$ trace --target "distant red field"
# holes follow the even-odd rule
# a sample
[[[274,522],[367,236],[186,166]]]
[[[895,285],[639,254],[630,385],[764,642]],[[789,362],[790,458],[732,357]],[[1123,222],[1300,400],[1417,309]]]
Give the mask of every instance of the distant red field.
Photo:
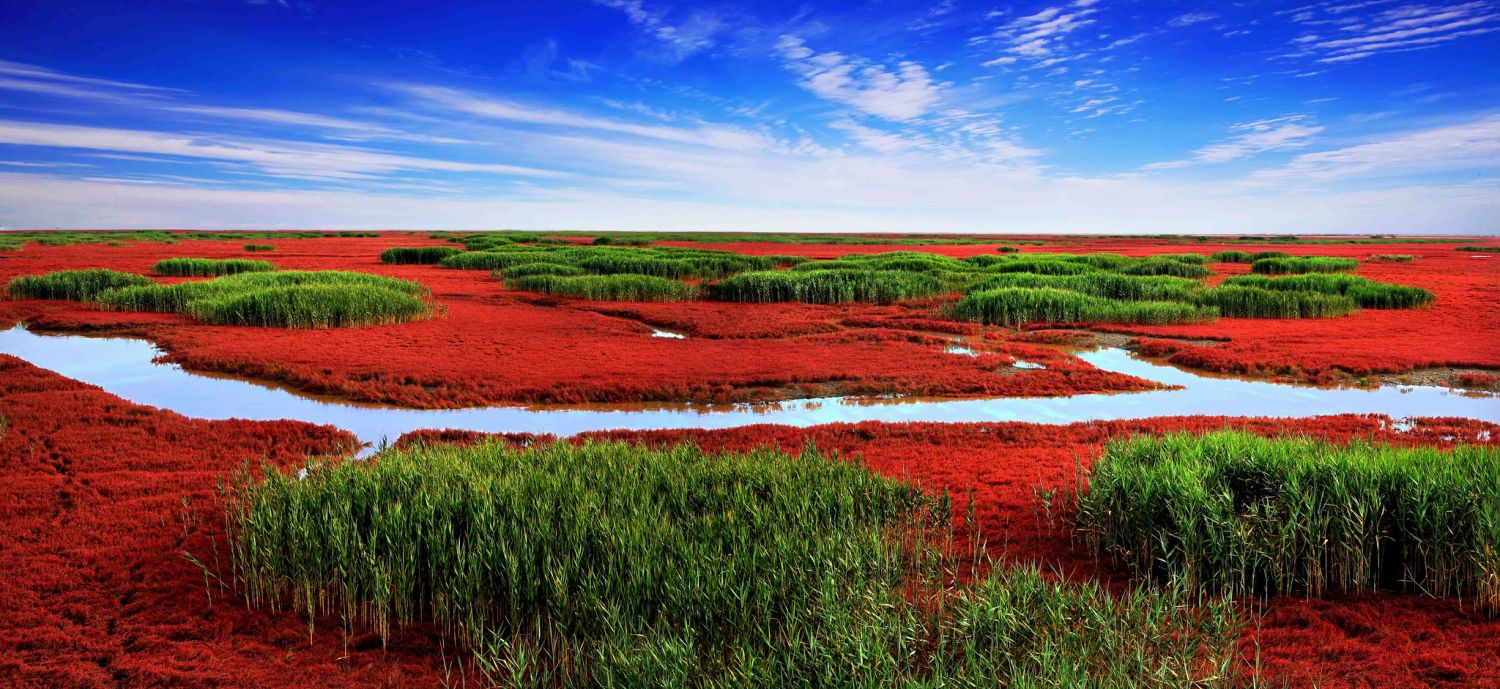
[[[737,402],[839,394],[895,394],[949,396],[1024,396],[1141,390],[1143,381],[1094,369],[1062,353],[1043,354],[995,328],[988,331],[994,357],[968,358],[943,354],[941,332],[977,332],[977,327],[942,318],[939,300],[892,305],[729,304],[718,302],[603,304],[508,291],[485,271],[453,270],[427,265],[385,266],[376,257],[384,248],[444,244],[421,235],[390,233],[377,238],[286,239],[275,253],[250,254],[238,242],[194,240],[174,244],[30,246],[23,251],[0,253],[0,280],[67,268],[97,267],[144,273],[158,260],[176,256],[260,258],[285,268],[354,270],[414,280],[429,287],[447,315],[428,321],[370,328],[297,331],[209,326],[175,315],[105,312],[78,302],[0,301],[0,322],[27,321],[37,328],[140,336],[150,339],[186,368],[277,381],[310,393],[339,395],[353,400],[433,408],[507,403],[568,403],[652,401]],[[1199,326],[1097,326],[1097,330],[1186,340],[1167,355],[1172,363],[1209,371],[1331,383],[1376,373],[1399,374],[1430,367],[1500,368],[1500,326],[1487,316],[1500,308],[1500,262],[1479,254],[1452,250],[1467,240],[1448,243],[1264,245],[1301,254],[1363,258],[1378,253],[1410,252],[1421,258],[1409,263],[1363,263],[1358,275],[1430,289],[1438,297],[1434,307],[1415,310],[1365,310],[1345,318],[1288,320],[1227,318]],[[840,245],[744,243],[694,245],[757,254],[794,254],[820,258],[896,250],[963,256],[994,253],[995,245]],[[1154,240],[1060,238],[1044,246],[1024,245],[1021,252],[1206,253],[1245,245]],[[995,364],[1018,352],[1026,357],[1049,356],[1047,370],[997,370]],[[684,332],[686,340],[652,338],[650,325]],[[1243,264],[1217,264],[1220,273],[1244,272]]]
[[[0,300],[0,326],[147,338],[187,369],[271,381],[305,393],[421,408],[533,403],[734,402],[832,395],[1047,396],[1150,390],[1156,383],[1096,369],[1063,348],[1103,336],[1183,367],[1212,372],[1342,384],[1375,374],[1418,374],[1474,388],[1493,387],[1500,364],[1500,258],[1453,250],[1474,238],[1438,243],[1252,245],[1299,254],[1363,258],[1375,254],[1415,254],[1414,262],[1361,263],[1357,275],[1430,289],[1438,298],[1431,308],[1362,312],[1333,319],[1225,319],[1193,326],[1072,325],[1021,332],[954,321],[940,311],[949,297],[886,305],[589,302],[509,290],[487,272],[379,263],[381,249],[447,244],[422,234],[385,233],[380,236],[274,240],[277,251],[248,254],[237,241],[40,246],[0,254],[0,279],[72,268],[106,268],[143,274],[168,257],[254,257],[291,269],[352,270],[414,280],[428,287],[444,313],[431,320],[373,327],[315,330],[210,326],[179,315],[103,311],[78,301]],[[132,403],[0,354],[0,601],[0,675],[19,686],[79,687],[226,686],[426,687],[456,682],[452,651],[428,628],[407,629],[383,646],[372,634],[344,640],[332,621],[309,635],[304,612],[251,610],[216,581],[224,529],[214,490],[225,473],[262,459],[288,469],[314,455],[344,453],[355,438],[339,429],[296,422],[203,421]],[[1403,430],[1386,417],[1343,415],[1301,420],[1191,417],[1053,425],[1037,423],[871,423],[588,434],[653,444],[690,441],[711,449],[814,445],[973,504],[979,535],[1002,561],[1038,561],[1067,577],[1096,578],[1123,589],[1128,574],[1098,562],[1065,532],[1040,520],[1034,490],[1066,487],[1109,439],[1137,434],[1239,427],[1255,433],[1445,446],[1458,442],[1500,447],[1500,426],[1466,419],[1424,419]],[[1314,599],[1283,597],[1249,605],[1257,616],[1240,645],[1266,677],[1301,687],[1500,687],[1500,619],[1456,601],[1395,592]],[[1049,243],[1020,251],[1146,255],[1248,248],[1242,241],[1035,237]],[[729,242],[691,245],[754,254],[793,254],[821,258],[896,250],[963,256],[995,254],[997,244],[914,246]],[[406,438],[466,443],[479,434],[434,429]],[[943,352],[956,336],[980,351],[972,358]],[[653,327],[683,333],[686,339],[652,337]],[[1244,264],[1215,264],[1217,273],[1245,272]],[[1015,368],[1017,359],[1047,364],[1043,369]]]

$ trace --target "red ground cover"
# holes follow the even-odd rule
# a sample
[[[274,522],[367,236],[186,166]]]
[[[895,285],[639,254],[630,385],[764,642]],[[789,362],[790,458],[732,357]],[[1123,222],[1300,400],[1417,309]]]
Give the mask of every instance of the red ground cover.
[[[298,423],[206,422],[137,406],[6,357],[0,357],[0,412],[8,422],[0,447],[0,599],[0,673],[22,686],[431,686],[442,668],[433,640],[418,630],[403,635],[386,654],[367,639],[346,652],[331,621],[309,641],[300,613],[269,614],[246,610],[234,597],[217,590],[210,606],[200,571],[180,554],[184,549],[206,559],[213,551],[208,538],[219,531],[211,491],[222,473],[262,456],[287,466],[309,453],[331,452],[348,437],[337,431]],[[1016,559],[1039,559],[1078,576],[1101,575],[1065,536],[1037,521],[1032,485],[1061,486],[1072,480],[1075,459],[1086,461],[1106,438],[1139,431],[1217,428],[1229,419],[1191,418],[1056,426],[1025,424],[841,424],[802,430],[770,425],[729,430],[595,434],[659,443],[692,440],[708,447],[738,448],[771,442],[793,450],[809,440],[848,456],[857,455],[881,472],[974,496],[979,526],[992,547]],[[1500,624],[1447,602],[1407,596],[1385,595],[1338,601],[1275,600],[1258,636],[1265,670],[1331,686],[1468,686],[1498,680],[1491,674],[1500,664]],[[1474,439],[1486,424],[1435,421],[1418,427],[1415,437],[1393,434],[1381,418],[1343,416],[1304,422],[1257,420],[1231,421],[1260,432],[1316,432],[1335,437],[1366,436],[1402,442],[1451,436]]]
[[[0,355],[0,414],[7,422],[0,444],[0,601],[0,676],[21,687],[278,686],[435,686],[443,669],[437,642],[423,630],[407,630],[385,652],[367,635],[346,648],[334,620],[324,621],[310,640],[302,613],[248,611],[233,594],[205,586],[202,571],[181,555],[184,550],[210,562],[215,551],[210,538],[223,533],[212,495],[217,479],[246,462],[264,459],[292,467],[306,454],[329,453],[351,439],[340,431],[293,422],[208,422],[140,406]],[[880,472],[954,492],[961,505],[972,490],[978,526],[993,551],[1016,560],[1038,559],[1072,576],[1102,576],[1118,585],[1119,573],[1097,569],[1064,533],[1039,521],[1032,486],[1068,486],[1078,461],[1086,462],[1108,437],[1173,429],[1205,430],[1230,424],[1265,433],[1308,432],[1339,438],[1363,436],[1394,442],[1500,441],[1500,426],[1457,420],[1429,420],[1406,434],[1393,432],[1382,417],[1342,416],[1302,421],[1194,417],[1054,426],[1022,423],[968,424],[839,424],[803,429],[766,425],[719,431],[620,432],[592,434],[655,443],[692,441],[711,448],[741,448],[770,443],[794,450],[809,441],[847,457],[857,456]],[[1252,654],[1257,638],[1263,670],[1307,687],[1500,686],[1500,621],[1465,610],[1451,601],[1384,594],[1327,601],[1275,600],[1244,646]],[[463,432],[430,432],[421,436],[451,441],[475,437]]]
[[[76,302],[0,301],[0,325],[24,320],[40,328],[95,331],[149,338],[168,352],[167,359],[191,369],[280,381],[307,392],[423,408],[473,406],[511,402],[554,403],[662,401],[737,402],[838,394],[901,394],[935,396],[1027,396],[1141,390],[1155,386],[1135,378],[1097,370],[1074,357],[1059,357],[1048,370],[1016,370],[1003,352],[976,358],[943,353],[948,341],[932,336],[914,337],[912,330],[936,329],[973,333],[974,327],[931,318],[936,302],[905,306],[687,303],[679,304],[607,304],[554,299],[507,290],[484,271],[459,271],[430,266],[385,266],[376,259],[384,247],[439,243],[421,236],[390,234],[377,238],[290,239],[277,242],[278,251],[254,254],[285,268],[357,270],[416,280],[430,287],[446,313],[435,320],[387,326],[316,331],[212,326],[174,315],[105,312]],[[0,279],[69,268],[102,267],[145,273],[155,261],[172,256],[228,257],[246,255],[235,242],[187,241],[177,245],[27,247],[21,252],[0,254]],[[686,340],[653,337],[644,322],[687,332]]]
[[[996,357],[973,358],[942,353],[942,340],[915,338],[904,332],[971,334],[975,327],[941,319],[937,301],[893,306],[737,305],[707,302],[672,304],[607,304],[551,299],[506,290],[482,271],[455,271],[429,266],[384,266],[375,257],[386,247],[440,244],[422,234],[386,233],[380,237],[277,240],[278,251],[253,254],[288,268],[357,270],[413,279],[428,285],[447,313],[436,321],[316,332],[206,326],[179,316],[111,313],[68,302],[0,302],[0,324],[25,319],[46,328],[95,330],[148,337],[168,350],[168,359],[192,369],[276,380],[305,391],[417,407],[448,407],[517,402],[550,403],[662,401],[734,402],[829,394],[898,394],[939,396],[1046,395],[1143,389],[1141,380],[1097,371],[1073,357],[1061,356],[1045,371],[1005,368],[1016,352],[994,328],[988,333]],[[1213,371],[1331,382],[1371,372],[1403,372],[1429,366],[1500,367],[1500,326],[1487,316],[1500,308],[1500,261],[1451,248],[1472,239],[1440,244],[1246,245],[1138,239],[1056,238],[1046,246],[1023,245],[1022,251],[1113,252],[1136,255],[1273,248],[1301,254],[1365,257],[1378,253],[1414,253],[1422,258],[1412,263],[1363,263],[1359,275],[1429,288],[1439,296],[1435,308],[1412,311],[1365,311],[1349,317],[1314,320],[1227,319],[1194,326],[1100,328],[1155,337],[1223,341],[1215,344],[1161,344],[1174,364]],[[0,253],[0,278],[90,265],[146,273],[154,261],[171,256],[243,257],[239,242],[185,241],[179,244],[28,246],[21,251]],[[961,257],[994,252],[994,245],[812,245],[740,242],[705,246],[759,254],[790,253],[821,257],[892,250],[923,251]],[[686,340],[651,337],[647,324],[689,334]],[[1245,272],[1244,264],[1219,264],[1217,272]]]
[[[67,302],[0,302],[0,322],[137,335],[155,340],[187,367],[275,379],[309,391],[428,407],[512,401],[737,400],[832,392],[1014,395],[1140,389],[1135,379],[1097,371],[1050,345],[1077,342],[1069,331],[1036,331],[1013,337],[935,319],[932,304],[865,306],[581,303],[507,291],[482,272],[378,264],[381,248],[439,243],[422,235],[388,234],[376,239],[287,239],[263,257],[285,267],[359,270],[422,281],[448,310],[439,320],[377,328],[313,331],[211,327],[176,316],[110,313]],[[147,409],[0,355],[0,683],[28,687],[269,686],[434,686],[443,669],[431,635],[410,630],[385,653],[366,636],[346,650],[331,621],[309,640],[301,614],[254,612],[216,589],[210,605],[201,571],[180,553],[213,554],[210,537],[221,529],[211,494],[223,472],[262,457],[286,466],[349,441],[340,431],[297,423],[205,422]],[[1070,574],[1122,582],[1118,572],[1099,569],[1062,534],[1039,523],[1032,488],[1066,486],[1104,440],[1126,433],[1239,425],[1265,433],[1314,432],[1337,438],[1365,436],[1399,442],[1500,439],[1500,428],[1461,421],[1429,421],[1408,434],[1394,434],[1382,418],[1345,416],[1303,421],[1184,418],[1055,426],[1024,424],[878,424],[601,434],[655,442],[692,440],[713,448],[775,443],[794,450],[807,440],[868,462],[878,471],[974,497],[981,533],[1004,557],[1042,560]],[[1363,276],[1432,288],[1440,301],[1429,310],[1376,312],[1323,321],[1226,320],[1199,326],[1134,329],[1151,352],[1185,365],[1307,378],[1446,364],[1500,368],[1500,335],[1490,316],[1500,304],[1500,265],[1444,244],[1244,246],[1092,238],[1022,251],[1208,252],[1228,247],[1361,257],[1376,253],[1418,253],[1418,262],[1361,265]],[[1253,635],[1264,671],[1302,687],[1500,686],[1500,623],[1443,600],[1384,594],[1329,600],[1272,600]],[[240,242],[194,241],[174,245],[39,247],[0,253],[0,279],[67,268],[107,267],[144,273],[161,257],[241,257]],[[746,253],[834,256],[855,251],[918,250],[960,256],[993,252],[993,246],[885,246],[734,244]],[[951,334],[984,351],[979,358],[944,353]],[[687,340],[652,338],[646,324],[687,332]],[[1012,357],[1047,363],[1047,370],[1010,370]],[[1228,341],[1198,346],[1179,339]]]

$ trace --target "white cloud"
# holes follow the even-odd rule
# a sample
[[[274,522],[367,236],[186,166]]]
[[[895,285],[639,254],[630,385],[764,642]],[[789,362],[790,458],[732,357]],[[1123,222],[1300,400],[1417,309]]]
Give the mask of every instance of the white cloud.
[[[0,172],[0,225],[21,228],[55,227],[356,228],[378,227],[484,229],[504,217],[507,226],[525,229],[574,229],[768,231],[1168,232],[1270,233],[1275,232],[1447,233],[1491,231],[1500,208],[1500,188],[1490,185],[1415,186],[1358,192],[1289,189],[1227,193],[1221,188],[1188,184],[1172,185],[1130,179],[986,180],[980,175],[912,177],[909,170],[883,165],[862,168],[863,161],[834,161],[772,187],[761,199],[738,201],[665,200],[587,190],[548,191],[534,198],[438,197],[422,194],[226,189],[70,180],[40,175]],[[895,203],[870,198],[899,190]],[[803,190],[796,188],[810,180],[817,186]],[[46,199],[69,199],[64,205]]]
[[[564,110],[540,107],[483,96],[446,87],[411,84],[390,85],[393,90],[411,96],[428,105],[481,118],[554,127],[574,128],[607,132],[693,145],[732,150],[753,150],[767,146],[765,137],[758,133],[741,128],[723,125],[670,126],[638,124]]]
[[[1183,160],[1154,163],[1144,166],[1142,170],[1158,170],[1184,167],[1195,164],[1218,164],[1249,157],[1265,152],[1291,150],[1305,147],[1311,143],[1313,137],[1323,131],[1324,127],[1311,123],[1310,118],[1304,115],[1288,115],[1280,117],[1233,125],[1230,130],[1237,133],[1225,141],[1205,146],[1194,151],[1192,156]]]
[[[559,176],[558,172],[511,165],[471,163],[397,155],[352,147],[288,141],[265,141],[216,136],[0,120],[0,143],[13,145],[159,155],[248,164],[266,173],[280,176],[314,179],[356,179],[370,175],[400,171],[467,172],[548,177]]]
[[[1293,16],[1294,21],[1322,32],[1307,32],[1293,40],[1292,57],[1314,57],[1318,62],[1333,63],[1356,61],[1384,53],[1425,49],[1464,38],[1487,34],[1500,29],[1500,14],[1492,4],[1484,1],[1445,5],[1403,5],[1365,15],[1358,12],[1376,3],[1361,3],[1353,5],[1323,5],[1301,11]]]
[[[647,8],[642,0],[596,0],[597,4],[617,9],[624,13],[629,21],[659,41],[668,50],[663,56],[672,61],[680,61],[691,55],[713,47],[718,33],[725,28],[725,23],[717,14],[701,10],[690,11],[685,19],[675,24],[668,21],[664,12]]]
[[[1500,156],[1500,115],[1491,115],[1471,122],[1398,133],[1368,142],[1331,150],[1300,154],[1283,167],[1260,171],[1250,176],[1253,183],[1325,181],[1364,176],[1398,177],[1417,174],[1490,168]]]
[[[801,38],[784,34],[776,46],[789,68],[800,76],[800,85],[821,98],[848,105],[864,113],[891,120],[910,121],[927,114],[939,101],[944,84],[934,81],[922,65],[912,61],[899,62],[893,70],[865,59],[836,52],[815,53]]]
[[[1167,23],[1173,27],[1185,27],[1213,20],[1218,16],[1208,12],[1192,12],[1176,16]]]
[[[4,60],[0,60],[0,75],[35,81],[48,81],[141,92],[183,92],[179,89],[174,89],[129,82],[79,76],[68,74],[40,66]]]
[[[1092,2],[1075,3],[1070,7],[1051,7],[1010,21],[996,31],[993,37],[1002,41],[1008,53],[1027,58],[1045,58],[1064,51],[1062,39],[1072,32],[1096,22],[1090,16],[1098,11],[1091,7]]]

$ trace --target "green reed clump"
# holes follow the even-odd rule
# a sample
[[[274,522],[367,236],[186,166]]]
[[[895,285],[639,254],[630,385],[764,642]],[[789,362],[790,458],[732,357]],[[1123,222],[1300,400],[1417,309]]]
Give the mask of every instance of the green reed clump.
[[[1174,276],[1184,278],[1199,279],[1208,277],[1213,274],[1211,270],[1201,263],[1189,263],[1162,256],[1153,256],[1124,267],[1119,272],[1129,275]]]
[[[1491,253],[1500,252],[1500,247],[1491,246],[1469,245],[1454,248],[1456,251],[1473,252],[1482,252]]]
[[[1006,254],[1017,253],[1021,250],[1018,247],[1014,246],[1007,245],[997,246],[996,250],[997,252]]]
[[[743,271],[771,269],[775,264],[767,257],[692,248],[548,245],[495,245],[480,251],[468,251],[444,258],[440,263],[448,268],[496,270],[519,264],[541,262],[575,266],[589,274],[636,274],[667,278],[716,278]]]
[[[1014,327],[1037,322],[1073,323],[1080,322],[1100,322],[1154,324],[1167,324],[1211,320],[1217,316],[1217,311],[1211,307],[1173,301],[1125,301],[1102,298],[1056,288],[1021,288],[1017,287],[973,291],[963,296],[952,308],[953,315],[960,319]]]
[[[1140,259],[1112,253],[1093,253],[1089,254],[1050,254],[1049,258],[1083,264],[1106,270],[1118,270],[1127,266],[1137,263]]]
[[[989,269],[999,272],[1025,272],[1046,275],[1076,275],[1091,272],[1099,269],[1087,263],[1072,260],[1050,259],[1031,259],[1030,254],[1026,256],[1004,261],[993,265]]]
[[[533,249],[527,246],[525,251],[467,251],[452,255],[440,260],[439,264],[445,268],[474,270],[494,270],[524,263],[545,262],[549,260],[549,252]]]
[[[601,246],[609,245],[620,246],[647,246],[651,244],[653,240],[649,237],[639,236],[618,236],[602,235],[594,238],[591,244]]]
[[[1096,549],[1122,557],[1143,576],[1229,593],[1323,595],[1327,593],[1392,588],[1412,588],[1435,596],[1467,596],[1486,606],[1500,605],[1500,450],[1485,447],[1409,448],[1294,438],[1269,439],[1231,430],[1201,435],[1179,434],[1111,442],[1093,465],[1086,490],[1077,498],[1077,525]]]
[[[278,268],[272,263],[265,261],[245,259],[170,258],[160,261],[153,265],[152,272],[162,276],[187,277],[212,277],[250,272],[263,272],[274,271]]]
[[[818,270],[764,271],[744,273],[733,276],[709,287],[709,296],[715,300],[741,302],[797,302],[819,304],[854,302],[889,303],[897,301],[925,298],[938,294],[942,288],[941,282],[931,274],[873,269],[851,269],[847,270]]]
[[[1270,290],[1308,291],[1348,297],[1362,308],[1385,309],[1417,308],[1435,302],[1435,295],[1427,290],[1416,287],[1384,283],[1358,276],[1336,273],[1309,273],[1309,274],[1272,277],[1261,275],[1234,276],[1225,280],[1223,285],[1247,287]]]
[[[414,264],[437,264],[447,257],[459,254],[464,251],[456,247],[440,246],[431,246],[427,247],[399,247],[387,249],[380,253],[379,259],[382,263],[399,265]]]
[[[26,275],[11,279],[7,285],[6,291],[10,299],[78,300],[82,301],[93,300],[99,293],[118,288],[154,284],[150,278],[141,275],[105,269],[87,269],[58,271],[40,275]]]
[[[1249,263],[1253,262],[1252,254],[1248,252],[1237,250],[1226,250],[1216,252],[1210,255],[1210,260],[1214,262],[1235,263]]]
[[[242,273],[199,282],[125,287],[101,292],[95,297],[101,307],[112,310],[180,313],[214,324],[309,328],[372,325],[423,319],[431,315],[432,307],[427,301],[425,288],[417,283],[364,273],[337,271],[281,271],[258,273]]]
[[[1185,301],[1200,287],[1199,281],[1168,276],[1137,276],[1112,273],[1095,272],[1078,275],[1040,275],[1023,273],[1000,273],[973,285],[971,292],[1006,287],[1022,287],[1026,288],[1047,287],[1068,290],[1105,298],[1134,301]]]
[[[251,243],[242,245],[242,250],[250,252],[264,252],[275,251],[277,247],[271,244],[263,244]]]
[[[542,275],[565,276],[574,276],[586,274],[584,270],[576,266],[556,263],[540,262],[531,262],[512,265],[494,272],[498,273],[495,277],[506,278],[516,278]]]
[[[974,270],[973,266],[953,258],[913,252],[889,252],[880,254],[856,255],[848,255],[833,260],[804,262],[792,268],[797,271],[823,271],[832,270],[917,272],[934,273],[946,271],[963,271]]]
[[[523,448],[492,442],[465,447],[424,446],[388,451],[367,462],[342,461],[310,466],[304,478],[268,467],[258,474],[247,469],[222,485],[234,582],[252,607],[303,610],[310,620],[336,616],[350,629],[370,629],[388,639],[397,628],[427,623],[469,652],[471,666],[487,683],[537,687],[822,686],[863,687],[970,686],[1233,687],[1239,622],[1233,606],[1219,601],[1190,608],[1182,595],[1144,587],[1119,598],[1100,588],[1045,577],[1038,567],[996,565],[972,586],[958,582],[949,500],[809,448],[795,456],[770,448],[718,454],[683,445],[654,448],[609,442],[559,443]]]
[[[814,259],[805,256],[795,255],[769,255],[765,257],[770,260],[775,267],[790,267],[799,265],[814,260]]]
[[[1367,262],[1384,262],[1388,263],[1399,262],[1411,262],[1415,260],[1415,256],[1410,254],[1373,254],[1367,258]]]
[[[570,276],[540,275],[505,279],[506,285],[514,289],[533,291],[541,294],[565,296],[598,301],[649,301],[664,302],[689,300],[697,296],[697,287],[675,280],[645,275],[628,274]]]
[[[365,285],[307,284],[253,290],[189,302],[187,311],[194,318],[209,324],[293,328],[329,328],[379,325],[426,319],[430,314],[430,306],[421,298],[404,292]]]
[[[1174,254],[1160,254],[1147,257],[1148,259],[1169,260],[1185,263],[1202,265],[1208,262],[1209,257],[1202,254],[1178,253]]]
[[[1223,285],[1193,294],[1192,301],[1196,304],[1216,307],[1222,317],[1255,318],[1328,318],[1347,315],[1358,310],[1358,306],[1353,299],[1342,295],[1309,291],[1272,290],[1246,286]]]
[[[1251,253],[1251,264],[1255,261],[1270,258],[1291,258],[1290,254],[1282,251],[1270,250]]]
[[[1310,257],[1264,258],[1255,260],[1251,266],[1251,273],[1266,274],[1332,273],[1352,271],[1358,267],[1358,261],[1354,259],[1337,257],[1310,256]]]

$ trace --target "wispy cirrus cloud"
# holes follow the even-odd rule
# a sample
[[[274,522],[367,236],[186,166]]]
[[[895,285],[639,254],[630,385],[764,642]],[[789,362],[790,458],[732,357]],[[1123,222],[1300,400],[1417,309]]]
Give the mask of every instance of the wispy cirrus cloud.
[[[1492,2],[1472,2],[1453,4],[1401,4],[1390,8],[1388,2],[1326,2],[1294,12],[1293,21],[1310,29],[1295,39],[1289,57],[1310,57],[1321,63],[1351,62],[1382,54],[1426,49],[1465,38],[1487,34],[1500,29],[1500,12]]]
[[[1334,149],[1300,154],[1284,165],[1255,172],[1248,179],[1255,183],[1323,182],[1365,176],[1395,177],[1479,169],[1492,166],[1500,154],[1500,113],[1471,121],[1389,134],[1356,144]]]
[[[622,11],[630,23],[640,28],[659,42],[664,49],[660,56],[675,62],[714,47],[717,37],[726,26],[725,21],[717,13],[700,9],[689,10],[680,21],[670,22],[666,10],[647,6],[643,0],[596,0],[597,4]]]
[[[1001,42],[1004,51],[1013,59],[1027,59],[1043,61],[1068,55],[1070,51],[1063,45],[1066,37],[1073,32],[1096,23],[1093,15],[1098,11],[1093,1],[1051,7],[1009,21],[994,32],[993,38]],[[1004,65],[1003,57],[990,62]]]
[[[834,51],[816,52],[801,38],[793,35],[782,35],[776,47],[787,68],[799,76],[799,85],[821,98],[850,106],[862,113],[897,121],[913,120],[930,112],[940,99],[946,84],[934,80],[924,66],[914,61],[901,61],[892,68],[863,58]]]
[[[1324,127],[1313,122],[1309,116],[1297,114],[1265,119],[1232,125],[1229,130],[1234,133],[1229,139],[1196,149],[1188,159],[1154,163],[1143,166],[1143,170],[1159,170],[1179,168],[1200,164],[1219,164],[1250,157],[1266,152],[1292,150],[1308,146],[1316,135],[1324,131]]]
[[[727,125],[701,124],[674,126],[628,122],[569,110],[545,107],[481,95],[448,87],[418,84],[390,84],[387,88],[411,97],[418,103],[485,119],[528,124],[551,128],[569,128],[612,133],[712,148],[735,150],[752,150],[766,147],[766,138],[757,132]]]
[[[465,162],[393,154],[354,147],[280,140],[256,140],[208,134],[198,135],[126,129],[0,120],[0,144],[134,154],[143,154],[243,164],[272,175],[303,179],[354,179],[401,171],[482,173],[539,177],[558,177],[559,172],[515,165]]]

